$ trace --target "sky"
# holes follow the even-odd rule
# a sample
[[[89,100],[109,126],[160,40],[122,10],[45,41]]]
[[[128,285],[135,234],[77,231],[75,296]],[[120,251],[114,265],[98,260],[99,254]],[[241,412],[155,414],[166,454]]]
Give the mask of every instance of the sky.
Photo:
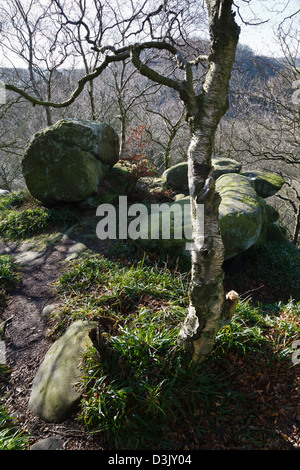
[[[280,47],[276,41],[274,34],[281,22],[287,17],[300,10],[300,0],[281,1],[271,0],[253,0],[248,4],[240,0],[235,2],[240,8],[239,12],[244,20],[242,20],[237,15],[237,21],[241,27],[240,40],[240,44],[248,45],[256,54],[270,56],[274,55],[278,56],[282,55]],[[246,25],[242,22],[245,21],[250,21],[252,24],[259,23],[258,19],[264,21],[269,21],[256,26],[250,25]],[[298,23],[298,28],[300,21],[300,12],[292,18]],[[288,26],[288,20],[283,25],[286,29]],[[300,31],[298,36],[300,36]]]
[[[238,13],[236,19],[238,23],[241,27],[241,31],[239,43],[243,45],[248,45],[257,55],[275,56],[279,57],[283,55],[279,45],[275,39],[274,33],[282,21],[287,17],[297,12],[300,8],[300,0],[234,0]],[[24,62],[19,62],[19,58],[14,58],[13,61],[16,66],[24,67]],[[300,25],[300,12],[294,17],[294,21]],[[0,59],[0,64],[6,65],[5,61]],[[50,0],[42,0],[47,3]],[[283,24],[287,26],[288,22]]]

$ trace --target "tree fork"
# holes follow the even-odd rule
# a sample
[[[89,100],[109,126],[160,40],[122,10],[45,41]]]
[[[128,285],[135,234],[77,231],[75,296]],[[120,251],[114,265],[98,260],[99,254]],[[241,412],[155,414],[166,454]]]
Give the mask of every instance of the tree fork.
[[[189,184],[192,210],[192,226],[193,240],[191,281],[189,295],[189,310],[180,332],[178,341],[192,361],[200,362],[212,351],[216,335],[219,329],[229,322],[237,302],[238,294],[233,291],[225,295],[223,284],[224,274],[223,269],[224,251],[219,222],[219,211],[220,197],[215,191],[215,182],[212,176],[211,158],[213,149],[215,133],[220,120],[228,108],[228,87],[234,61],[239,34],[239,29],[234,20],[234,15],[231,10],[232,1],[228,0],[211,1],[207,0],[209,15],[212,53],[208,72],[200,95],[194,98],[191,102],[187,101],[188,121],[191,133],[191,141],[188,153]],[[202,204],[204,208],[204,240],[202,240],[196,210],[197,204]]]

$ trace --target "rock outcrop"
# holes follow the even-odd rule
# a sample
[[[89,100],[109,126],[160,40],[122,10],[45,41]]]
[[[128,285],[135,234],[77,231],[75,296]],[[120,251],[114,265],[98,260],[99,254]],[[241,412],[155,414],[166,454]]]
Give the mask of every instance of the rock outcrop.
[[[245,172],[241,174],[245,176],[250,179],[253,183],[255,190],[260,197],[265,198],[271,197],[279,191],[284,183],[284,179],[279,175],[275,174],[271,172],[259,171],[252,171],[250,172]]]
[[[168,189],[172,189],[187,194],[188,192],[188,162],[182,162],[175,165],[164,171],[162,175],[161,180],[164,186]],[[231,173],[239,173],[241,169],[242,165],[235,160],[227,158],[220,157],[216,157],[212,159],[212,164],[214,167],[214,171],[213,175],[215,179],[224,174]]]
[[[221,232],[225,250],[225,259],[231,258],[245,251],[256,243],[260,236],[263,227],[268,221],[266,217],[266,204],[265,200],[259,197],[252,185],[251,181],[245,176],[235,173],[229,173],[219,177],[216,182],[216,190],[221,197],[221,203],[219,208],[219,212]]]
[[[46,205],[53,205],[63,202],[79,202],[97,193],[99,183],[116,163],[119,157],[119,139],[117,134],[110,125],[93,121],[87,121],[76,119],[65,119],[59,121],[54,125],[36,133],[26,149],[22,161],[22,170],[28,190],[34,197]]]
[[[137,180],[133,166],[120,161],[114,165],[99,183],[97,194],[87,198],[78,205],[81,209],[90,208],[95,208],[102,204],[106,203],[113,204],[118,203],[119,197],[120,196],[128,195],[136,185]]]
[[[182,162],[171,167],[164,171],[162,175],[161,180],[163,184],[167,189],[171,189],[185,193],[189,192],[188,191],[188,166],[187,162]]]
[[[219,209],[221,232],[225,250],[225,259],[229,259],[243,252],[264,238],[272,224],[276,223],[279,216],[277,211],[264,200],[275,194],[282,187],[284,180],[276,174],[260,171],[244,173],[240,173],[241,165],[233,160],[218,158],[213,161],[215,169],[216,191],[221,195],[221,201]],[[185,235],[191,233],[191,219],[183,209],[189,202],[189,196],[183,196],[187,194],[187,163],[185,162],[167,170],[162,178],[162,184],[179,192],[177,201],[162,209],[160,217],[155,219],[151,215],[141,222],[141,235],[143,244],[149,246],[158,246],[174,254],[190,254],[186,249],[187,239]],[[170,221],[170,238],[162,235],[162,221],[168,219],[175,204],[183,210]],[[151,231],[160,235],[154,240],[151,236]],[[182,238],[175,235],[180,232],[181,228]]]

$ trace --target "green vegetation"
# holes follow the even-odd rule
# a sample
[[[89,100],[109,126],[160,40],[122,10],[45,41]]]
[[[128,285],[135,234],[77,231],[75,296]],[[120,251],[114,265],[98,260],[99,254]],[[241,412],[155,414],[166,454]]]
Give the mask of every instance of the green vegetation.
[[[11,289],[13,287],[18,284],[19,280],[19,276],[16,272],[16,266],[14,262],[12,257],[8,255],[1,255],[0,258],[0,285],[2,289],[7,290]]]
[[[9,369],[6,365],[0,364],[0,450],[24,450],[28,448],[29,440],[28,436],[19,430],[17,420],[12,418],[4,406],[2,406],[1,401],[3,397],[2,390],[5,383],[8,379],[8,377],[11,371]]]
[[[3,215],[3,211],[7,211],[15,207],[21,206],[25,199],[25,193],[20,191],[19,192],[15,192],[8,194],[2,195],[0,198],[0,210]]]
[[[268,429],[261,430],[256,424],[256,410],[247,411],[253,400],[247,389],[240,387],[240,376],[247,375],[253,377],[254,382],[263,369],[273,376],[275,370],[282,367],[287,371],[292,368],[291,358],[293,350],[292,343],[300,337],[300,302],[294,301],[255,305],[248,300],[240,301],[230,324],[221,329],[218,334],[214,351],[204,363],[196,365],[186,364],[184,356],[177,346],[177,336],[188,306],[188,275],[154,265],[144,259],[131,266],[96,255],[73,262],[68,272],[62,276],[56,286],[59,294],[64,301],[64,306],[53,318],[55,326],[63,329],[70,323],[80,318],[98,320],[109,345],[107,355],[92,348],[83,360],[82,398],[80,418],[90,432],[104,439],[107,446],[113,449],[135,449],[174,448],[174,438],[180,429],[191,429],[195,440],[211,434],[216,419],[235,434],[240,446],[245,449],[267,447],[268,440],[276,439],[276,431]],[[241,369],[233,363],[230,367],[230,380],[224,375],[223,364],[230,362],[231,356],[242,365]],[[280,262],[277,250],[270,263]],[[283,258],[287,255],[283,249]]]
[[[64,328],[68,322],[80,319],[104,319],[114,327],[125,322],[127,318],[135,314],[140,305],[144,306],[157,304],[160,308],[164,303],[168,306],[171,302],[177,308],[187,303],[188,287],[188,275],[175,273],[166,268],[163,269],[146,263],[144,259],[130,266],[126,263],[110,260],[103,256],[95,255],[70,263],[70,269],[60,279],[57,284],[57,291],[65,300],[64,305],[56,314],[55,322],[56,328]]]
[[[70,324],[79,319],[97,320],[106,345],[100,352],[93,346],[82,359],[82,379],[78,385],[82,393],[81,407],[78,417],[90,433],[103,441],[107,449],[160,449],[205,448],[211,449],[214,442],[221,448],[227,441],[227,448],[254,449],[277,449],[287,440],[280,435],[279,417],[292,408],[290,391],[293,387],[294,367],[292,361],[293,343],[300,338],[300,307],[299,250],[281,239],[270,241],[253,248],[240,257],[242,270],[226,276],[225,282],[242,294],[230,324],[223,327],[218,333],[214,350],[202,364],[187,364],[183,352],[177,346],[178,332],[187,310],[189,277],[188,270],[179,270],[174,262],[156,263],[152,254],[134,250],[133,245],[116,242],[103,255],[83,253],[80,259],[69,262],[68,268],[54,286],[62,307],[49,318],[53,337],[60,335]],[[0,448],[25,448],[28,442],[4,408],[0,408]],[[10,256],[0,256],[0,280],[4,294],[18,283],[19,276]],[[23,213],[7,197],[3,220],[12,220],[7,215]],[[250,298],[257,290],[257,285],[267,291],[272,300]],[[69,224],[66,213],[62,212],[60,222],[54,216],[46,231],[56,223]],[[45,214],[46,210],[36,205],[23,211],[34,210],[38,214]],[[7,370],[1,368],[0,385],[7,376]],[[14,199],[22,207],[26,202]],[[283,390],[278,401],[278,389]]]
[[[300,299],[300,254],[299,249],[295,247],[292,243],[286,242],[269,241],[254,249],[250,250],[246,257],[249,257],[248,268],[249,276],[266,281],[270,289],[280,289],[281,299],[286,301],[290,298]]]
[[[20,279],[16,266],[11,256],[7,255],[0,255],[0,307],[4,307],[8,292],[19,283]]]
[[[268,297],[287,302],[291,299],[300,300],[300,253],[298,248],[281,235],[278,241],[270,239],[265,242],[255,245],[238,257],[236,263],[243,267],[243,269],[239,268],[236,273],[232,273],[229,280],[236,290],[241,293],[248,290],[247,282],[250,286],[254,282],[258,285],[263,286],[268,293]]]
[[[29,209],[22,211],[10,211],[6,216],[0,223],[0,235],[6,239],[14,240],[25,239],[42,232],[50,227],[51,221],[48,212],[40,208],[36,208],[34,209]]]
[[[197,436],[205,435],[208,417],[214,414],[218,403],[218,420],[223,421],[225,427],[237,415],[245,413],[244,409],[249,399],[247,392],[238,389],[220,373],[219,366],[232,352],[245,357],[244,369],[257,374],[257,362],[264,368],[285,360],[285,367],[289,367],[292,353],[292,342],[300,336],[299,303],[279,306],[273,310],[252,307],[247,303],[240,303],[231,323],[220,331],[217,338],[215,352],[201,365],[187,364],[176,347],[176,343],[179,326],[178,322],[184,318],[184,309],[170,309],[169,313],[142,309],[121,328],[118,334],[110,337],[110,346],[114,349],[107,359],[99,355],[96,349],[92,349],[83,362],[84,376],[82,380],[83,396],[81,417],[91,433],[100,434],[111,448],[123,449],[172,448],[172,437],[177,428],[193,429]],[[255,426],[246,440],[244,434],[245,430],[243,424],[239,430],[239,438],[245,441],[243,448],[252,448],[256,431]],[[238,375],[238,371],[233,368],[230,372]],[[257,359],[253,365],[253,355]],[[204,419],[199,421],[199,415]],[[249,415],[247,419],[254,418]]]
[[[216,339],[216,351],[221,349],[223,353],[233,350],[246,355],[250,353],[263,356],[269,355],[268,360],[283,358],[290,359],[292,354],[292,343],[300,337],[300,302],[291,301],[286,304],[279,302],[278,304],[253,306],[249,301],[239,303],[230,324],[221,329]]]
[[[57,226],[61,229],[65,229],[78,222],[78,217],[70,210],[65,208],[57,209],[47,209],[43,207],[31,196],[22,192],[3,195],[0,199],[0,236],[7,240],[23,240],[52,229]]]

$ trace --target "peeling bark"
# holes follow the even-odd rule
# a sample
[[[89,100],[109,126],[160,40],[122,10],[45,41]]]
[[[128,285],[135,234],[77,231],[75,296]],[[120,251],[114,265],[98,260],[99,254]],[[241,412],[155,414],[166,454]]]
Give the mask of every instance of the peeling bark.
[[[219,223],[219,211],[220,197],[215,191],[215,183],[212,177],[211,157],[213,149],[215,133],[220,120],[228,108],[228,86],[235,57],[235,53],[239,34],[239,29],[235,22],[231,9],[232,1],[207,1],[209,12],[212,54],[209,69],[200,95],[193,98],[191,103],[187,99],[188,118],[191,134],[191,141],[188,154],[189,184],[192,209],[192,228],[194,243],[192,254],[192,271],[189,297],[190,301],[188,313],[179,335],[179,342],[184,347],[187,354],[193,361],[202,361],[213,348],[215,337],[219,329],[230,320],[238,295],[225,296],[223,281],[224,275],[223,270],[224,250]],[[204,204],[204,241],[200,237],[196,213],[197,204]]]

